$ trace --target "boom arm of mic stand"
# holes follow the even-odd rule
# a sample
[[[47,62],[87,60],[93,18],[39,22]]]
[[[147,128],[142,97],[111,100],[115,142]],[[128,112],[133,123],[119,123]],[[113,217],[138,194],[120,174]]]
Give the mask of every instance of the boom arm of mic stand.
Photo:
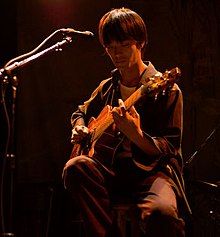
[[[16,69],[17,69],[24,66],[37,59],[53,51],[62,51],[62,46],[66,45],[67,44],[72,42],[72,38],[69,36],[66,37],[66,38],[52,46],[46,49],[31,56],[19,62],[16,62],[2,69],[1,68],[0,76],[1,78],[1,74],[5,71],[10,73]]]

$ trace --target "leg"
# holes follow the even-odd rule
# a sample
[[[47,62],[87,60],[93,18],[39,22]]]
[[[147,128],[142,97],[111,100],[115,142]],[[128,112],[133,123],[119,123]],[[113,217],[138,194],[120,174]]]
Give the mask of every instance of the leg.
[[[95,161],[95,160],[85,156],[78,156],[68,161],[64,168],[63,175],[65,187],[70,191],[73,197],[75,197],[79,204],[81,209],[85,224],[86,231],[89,237],[106,237],[108,233],[112,227],[113,221],[112,212],[110,208],[110,204],[108,191],[106,185],[107,180],[111,179],[114,173],[104,167],[98,162]]]
[[[145,198],[142,198],[138,205],[137,205],[140,211],[141,215],[141,223],[142,229],[145,233],[147,237],[163,236],[166,237],[185,237],[184,226],[184,221],[178,217],[177,205],[176,196],[171,186],[167,180],[161,178],[157,178],[153,183]]]

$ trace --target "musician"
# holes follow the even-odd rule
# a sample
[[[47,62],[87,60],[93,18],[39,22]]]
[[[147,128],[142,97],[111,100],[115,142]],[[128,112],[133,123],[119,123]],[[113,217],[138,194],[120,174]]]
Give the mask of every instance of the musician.
[[[146,27],[142,18],[135,12],[124,7],[107,12],[101,19],[99,25],[99,39],[105,51],[112,61],[115,67],[110,78],[103,80],[86,101],[72,114],[71,121],[73,127],[71,141],[76,148],[81,143],[78,155],[74,151],[66,164],[63,173],[64,185],[76,200],[81,209],[88,237],[119,237],[120,235],[115,225],[111,206],[120,199],[131,202],[136,205],[141,230],[145,236],[170,236],[184,236],[184,222],[180,215],[180,210],[179,206],[182,202],[184,196],[181,178],[182,161],[181,152],[181,142],[183,117],[182,112],[183,101],[181,91],[176,83],[164,93],[160,93],[157,98],[146,93],[136,102],[126,107],[126,100],[142,85],[147,85],[149,78],[161,76],[162,74],[156,70],[152,63],[142,59],[144,49],[147,44],[147,36]],[[94,130],[90,124],[95,122],[104,107],[108,117],[114,121],[104,131],[94,144],[88,141],[94,138]],[[102,126],[109,121],[101,116],[98,124]]]

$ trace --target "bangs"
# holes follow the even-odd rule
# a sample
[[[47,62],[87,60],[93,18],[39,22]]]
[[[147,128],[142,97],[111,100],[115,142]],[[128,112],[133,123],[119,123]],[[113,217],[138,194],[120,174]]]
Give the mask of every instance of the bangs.
[[[130,27],[128,27],[127,22],[123,22],[121,19],[115,18],[117,19],[114,19],[107,24],[105,26],[103,29],[103,44],[106,45],[110,44],[111,41],[116,41],[121,42],[129,39],[133,39],[134,35],[134,33]]]
[[[126,9],[122,9],[121,11],[114,10],[109,14],[106,15],[101,19],[99,27],[99,34],[100,42],[101,42],[103,46],[109,45],[112,41],[116,41],[121,42],[127,40],[134,40],[140,43],[145,43],[146,45],[147,39],[146,27],[141,17],[134,12],[132,11],[127,11]]]

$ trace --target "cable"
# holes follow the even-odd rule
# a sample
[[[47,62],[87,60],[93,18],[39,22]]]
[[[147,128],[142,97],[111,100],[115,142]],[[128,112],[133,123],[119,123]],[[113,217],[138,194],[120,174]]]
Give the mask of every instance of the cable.
[[[4,88],[4,83],[2,83],[1,89],[2,101],[3,109],[5,114],[7,126],[7,138],[6,142],[5,151],[3,154],[3,162],[1,175],[0,192],[0,196],[1,200],[0,207],[1,211],[0,212],[1,217],[2,233],[5,233],[5,228],[4,211],[4,181],[6,165],[6,162],[8,151],[10,141],[10,137],[11,129],[9,115],[8,113],[6,104],[5,99],[5,94],[6,88]]]

